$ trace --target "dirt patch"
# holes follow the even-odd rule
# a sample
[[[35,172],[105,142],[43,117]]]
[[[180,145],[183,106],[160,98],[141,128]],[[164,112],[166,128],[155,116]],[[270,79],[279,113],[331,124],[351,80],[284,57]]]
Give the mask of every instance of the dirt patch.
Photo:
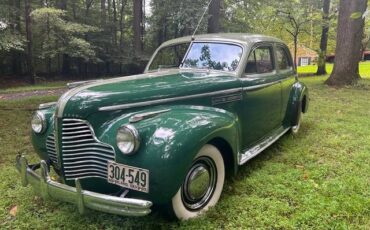
[[[24,92],[10,93],[4,94],[0,94],[0,100],[15,100],[27,98],[35,96],[59,96],[61,95],[69,89],[65,88],[62,88],[60,89],[42,90],[37,90]]]

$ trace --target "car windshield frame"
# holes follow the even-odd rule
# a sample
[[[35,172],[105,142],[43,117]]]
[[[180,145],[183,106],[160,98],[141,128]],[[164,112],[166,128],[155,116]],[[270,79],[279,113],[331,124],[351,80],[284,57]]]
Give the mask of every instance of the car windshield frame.
[[[184,58],[188,52],[190,47],[192,43],[191,41],[183,41],[185,42],[181,42],[161,47],[155,52],[147,66],[147,72],[154,72],[167,69],[176,68],[180,68],[184,59]],[[151,68],[151,67],[159,54],[165,49],[177,46],[181,46],[182,45],[186,45],[188,46],[184,54],[184,57],[182,57],[180,62],[179,65],[169,66],[165,66],[157,68]]]
[[[179,68],[183,70],[200,70],[217,71],[230,73],[234,73],[238,72],[241,65],[241,63],[243,60],[243,56],[245,52],[245,50],[244,46],[238,43],[230,41],[212,41],[203,40],[199,41],[192,41],[183,59]],[[241,50],[240,57],[238,61],[237,68],[236,66],[235,70],[221,70],[209,68],[189,67],[184,67],[184,64],[194,44],[196,44],[197,43],[202,43],[215,44],[219,44],[235,46],[239,47]]]

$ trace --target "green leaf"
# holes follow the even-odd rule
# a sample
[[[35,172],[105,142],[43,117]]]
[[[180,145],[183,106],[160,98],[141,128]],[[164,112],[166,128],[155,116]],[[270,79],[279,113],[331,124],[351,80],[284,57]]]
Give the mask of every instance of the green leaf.
[[[350,17],[352,19],[358,19],[362,17],[362,13],[358,11],[353,13],[352,13]]]

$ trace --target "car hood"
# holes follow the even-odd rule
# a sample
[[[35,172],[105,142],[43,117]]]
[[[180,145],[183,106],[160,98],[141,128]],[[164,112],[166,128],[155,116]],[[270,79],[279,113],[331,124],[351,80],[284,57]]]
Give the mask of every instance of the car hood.
[[[144,74],[98,81],[77,87],[65,93],[59,100],[57,111],[58,117],[64,117],[85,118],[90,114],[99,111],[99,109],[109,106],[121,105],[151,101],[162,99],[186,96],[235,88],[240,88],[239,80],[234,75],[222,72],[191,71],[171,70],[153,73],[148,73]]]

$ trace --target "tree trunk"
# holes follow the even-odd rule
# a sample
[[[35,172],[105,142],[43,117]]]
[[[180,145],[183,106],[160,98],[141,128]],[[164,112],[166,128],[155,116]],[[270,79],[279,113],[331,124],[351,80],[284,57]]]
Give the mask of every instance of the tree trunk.
[[[76,2],[77,1],[72,1],[72,9],[73,19],[76,20],[77,18]]]
[[[31,5],[30,0],[25,0],[25,25],[26,29],[27,49],[27,67],[29,78],[31,84],[35,84],[35,75],[33,59],[33,52],[32,48],[33,44],[32,34],[32,30],[31,11]]]
[[[21,34],[21,4],[20,0],[15,0],[14,3],[15,10],[14,15],[15,24],[13,32],[16,34]],[[18,51],[13,51],[12,54],[12,73],[18,76],[18,75],[22,74],[22,68],[21,59],[22,57],[20,52]],[[12,2],[14,1],[9,1]]]
[[[117,44],[117,20],[118,22],[117,17],[117,9],[116,0],[114,0],[112,1],[113,11],[113,24],[112,28],[113,40],[113,44],[115,48]]]
[[[316,75],[323,75],[327,74],[326,67],[326,57],[328,41],[329,23],[330,0],[323,0],[323,15],[322,17],[323,21],[321,38],[320,45],[320,50],[318,64],[318,69]]]
[[[104,30],[106,26],[106,0],[101,0],[101,28]]]
[[[142,31],[143,10],[143,4],[142,0],[134,0],[133,19],[134,42],[134,48],[136,55],[137,55],[141,54],[143,49],[142,36],[143,36]]]
[[[67,10],[67,0],[58,0],[56,5],[58,9]]]
[[[124,43],[124,11],[126,3],[126,2],[127,1],[123,0],[121,4],[123,5],[121,5],[120,14],[120,23],[119,21],[120,29],[120,41],[119,43],[121,54],[122,55]]]
[[[297,34],[293,37],[294,41],[294,65],[296,69],[298,65],[297,62],[297,54],[298,38],[298,34]]]
[[[210,5],[209,10],[208,29],[208,33],[216,33],[220,32],[220,16],[221,4],[221,0],[213,0],[211,4]]]
[[[354,84],[360,77],[358,71],[358,67],[360,59],[361,47],[361,43],[364,25],[364,20],[361,15],[366,11],[367,5],[367,0],[341,0],[340,4],[337,34],[337,43],[335,55],[335,59],[333,72],[326,82],[326,84],[333,86],[341,86]]]
[[[68,54],[63,54],[62,59],[62,67],[61,74],[64,76],[66,76],[70,74],[70,58]],[[67,0],[59,0],[57,3],[57,7],[62,10],[67,10]]]
[[[15,0],[15,6],[16,10],[15,14],[16,30],[17,31],[20,33],[21,29],[21,0]]]

